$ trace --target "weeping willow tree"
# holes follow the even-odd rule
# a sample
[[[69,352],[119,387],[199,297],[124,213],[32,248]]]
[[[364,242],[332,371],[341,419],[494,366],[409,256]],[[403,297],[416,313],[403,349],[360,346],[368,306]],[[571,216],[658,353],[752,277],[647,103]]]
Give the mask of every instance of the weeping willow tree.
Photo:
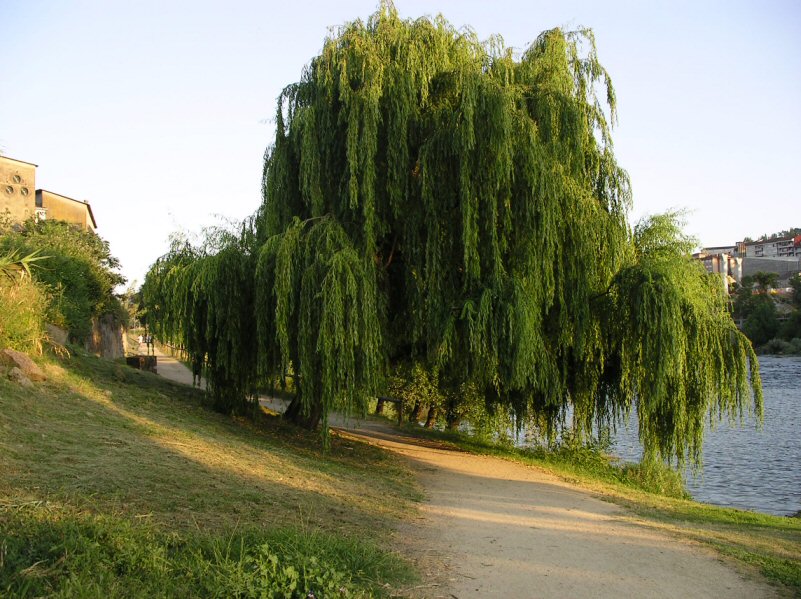
[[[688,453],[694,465],[700,463],[703,435],[707,418],[741,417],[748,406],[761,422],[763,405],[758,362],[749,340],[735,327],[728,310],[728,300],[719,275],[709,275],[700,263],[690,257],[695,241],[682,235],[680,214],[668,213],[644,219],[635,228],[633,239],[634,259],[616,274],[609,289],[610,295],[602,313],[608,338],[607,376],[599,394],[618,411],[625,413],[635,399],[638,417],[639,435],[644,447],[646,460],[675,456],[680,464]]]
[[[147,306],[147,323],[158,338],[184,348],[192,361],[206,362],[208,383],[215,409],[225,413],[248,414],[256,405],[256,338],[253,324],[253,269],[252,236],[247,222],[238,236],[219,229],[208,232],[204,245],[196,249],[185,241],[174,243],[170,252],[151,265],[142,288],[143,305]]]
[[[265,156],[262,205],[256,216],[252,280],[240,268],[225,284],[253,298],[258,378],[293,375],[297,394],[287,415],[312,427],[332,410],[357,411],[382,387],[385,373],[401,364],[423,365],[451,405],[466,386],[483,398],[486,409],[537,418],[553,431],[571,412],[578,434],[587,434],[595,421],[615,421],[637,407],[641,438],[649,455],[680,461],[698,456],[705,417],[761,408],[756,363],[749,345],[731,323],[719,285],[689,262],[681,238],[666,220],[651,222],[632,232],[626,219],[631,196],[627,174],[615,161],[610,130],[616,118],[616,98],[609,76],[598,60],[591,31],[546,30],[521,55],[506,47],[498,36],[482,43],[470,30],[455,30],[444,18],[402,20],[387,2],[366,22],[349,23],[331,35],[297,81],[279,95],[275,139]],[[184,307],[176,317],[183,328],[216,326]],[[192,304],[180,286],[195,289],[195,272],[173,289],[181,306]]]

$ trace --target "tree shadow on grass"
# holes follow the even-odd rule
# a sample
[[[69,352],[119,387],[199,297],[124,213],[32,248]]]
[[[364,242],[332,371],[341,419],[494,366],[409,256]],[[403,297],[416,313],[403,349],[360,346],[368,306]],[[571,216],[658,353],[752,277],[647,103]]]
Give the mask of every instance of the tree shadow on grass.
[[[170,529],[210,528],[222,530],[237,526],[281,526],[289,524],[352,534],[367,527],[387,531],[395,517],[401,516],[416,493],[410,477],[383,451],[352,440],[335,438],[331,452],[323,453],[317,437],[266,417],[245,423],[214,413],[205,406],[202,392],[113,364],[81,357],[60,363],[67,375],[56,380],[18,398],[0,411],[11,433],[12,461],[10,484],[15,495],[59,501],[98,513],[117,513],[148,520]]]

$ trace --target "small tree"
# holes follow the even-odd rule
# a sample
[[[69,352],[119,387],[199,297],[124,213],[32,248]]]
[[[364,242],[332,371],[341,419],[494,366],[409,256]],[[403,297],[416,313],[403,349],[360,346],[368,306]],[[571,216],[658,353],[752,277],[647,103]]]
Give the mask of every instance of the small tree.
[[[752,306],[750,312],[743,325],[743,331],[754,344],[758,346],[766,343],[771,339],[775,337],[779,329],[779,323],[775,304],[771,298],[767,296],[755,296],[752,300]]]
[[[753,274],[753,279],[759,287],[764,293],[768,293],[772,289],[776,287],[778,280],[778,274],[773,272],[766,272],[760,271]]]

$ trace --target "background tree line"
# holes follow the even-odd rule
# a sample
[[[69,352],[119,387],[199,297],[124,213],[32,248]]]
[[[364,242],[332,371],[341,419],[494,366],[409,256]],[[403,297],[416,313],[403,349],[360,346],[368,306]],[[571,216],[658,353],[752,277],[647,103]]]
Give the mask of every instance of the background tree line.
[[[759,272],[751,276],[744,277],[742,283],[734,292],[733,307],[734,317],[742,320],[742,329],[755,346],[768,353],[801,354],[801,274],[795,274],[789,280],[790,294],[786,297],[773,294],[778,282],[778,275],[774,273]]]

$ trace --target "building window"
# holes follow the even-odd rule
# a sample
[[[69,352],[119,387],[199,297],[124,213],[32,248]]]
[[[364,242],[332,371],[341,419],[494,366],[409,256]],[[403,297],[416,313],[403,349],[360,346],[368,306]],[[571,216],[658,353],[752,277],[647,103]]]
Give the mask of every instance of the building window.
[[[7,185],[9,186],[6,186],[5,191],[8,195],[12,195],[14,193],[14,189],[11,185]]]
[[[12,176],[13,183],[17,184],[21,183],[21,177],[18,175],[16,174]]]
[[[27,196],[29,193],[29,192],[28,188],[24,187],[23,186],[20,190],[21,195],[23,196]]]

